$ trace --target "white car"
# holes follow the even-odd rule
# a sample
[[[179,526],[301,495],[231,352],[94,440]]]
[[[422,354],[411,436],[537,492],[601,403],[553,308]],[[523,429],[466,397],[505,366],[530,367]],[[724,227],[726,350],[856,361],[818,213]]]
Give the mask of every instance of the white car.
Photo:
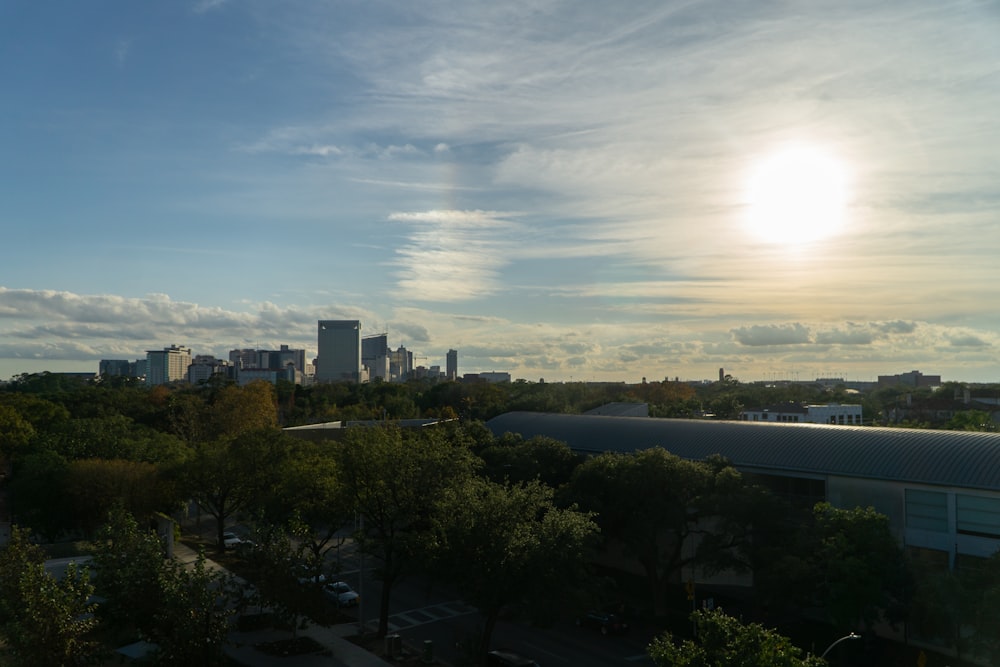
[[[223,535],[223,544],[225,549],[234,549],[242,545],[251,543],[233,532],[225,532]]]
[[[360,599],[360,595],[355,591],[346,582],[340,581],[327,584],[323,587],[323,591],[327,598],[339,607],[349,607],[358,606]]]

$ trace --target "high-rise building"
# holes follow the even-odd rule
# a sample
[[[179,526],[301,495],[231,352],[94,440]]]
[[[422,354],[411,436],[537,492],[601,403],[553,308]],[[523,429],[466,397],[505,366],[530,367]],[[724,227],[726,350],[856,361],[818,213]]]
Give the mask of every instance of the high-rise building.
[[[398,349],[389,353],[390,359],[390,376],[393,381],[404,381],[409,377],[413,371],[413,353],[407,350],[404,346],[400,345]]]
[[[253,348],[246,348],[242,349],[234,349],[229,351],[229,361],[237,368],[254,368],[258,366],[258,357],[257,350]]]
[[[387,382],[390,378],[389,350],[387,338],[387,332],[363,337],[361,342],[362,348],[362,363],[368,371],[369,379],[381,378]]]
[[[283,343],[278,351],[271,352],[269,369],[278,370],[285,370],[290,363],[300,373],[306,373],[306,357],[304,349],[291,349]]]
[[[318,325],[318,367],[316,371],[316,382],[362,381],[361,342],[361,325],[359,320],[319,320]]]
[[[99,375],[118,376],[129,376],[130,372],[133,367],[131,362],[127,360],[115,359],[101,359],[99,365]]]
[[[299,373],[306,373],[307,369],[305,350],[299,349],[292,349],[283,343],[278,351],[258,349],[234,349],[229,352],[229,360],[237,369],[263,369],[284,371],[288,365],[292,364]]]
[[[232,367],[232,363],[227,361],[215,358],[213,355],[197,355],[192,360],[187,370],[187,381],[195,385],[209,381],[214,375],[221,375],[225,377],[230,374],[229,371]]]
[[[190,348],[174,345],[162,350],[147,351],[146,385],[151,386],[177,381],[186,381],[188,367],[191,363],[191,352]]]
[[[458,352],[454,349],[449,349],[446,358],[446,376],[448,380],[456,380],[458,376]]]

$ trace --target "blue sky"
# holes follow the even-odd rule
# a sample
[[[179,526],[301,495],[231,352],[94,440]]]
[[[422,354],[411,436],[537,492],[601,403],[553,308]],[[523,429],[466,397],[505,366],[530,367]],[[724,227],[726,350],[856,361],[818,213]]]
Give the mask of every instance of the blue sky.
[[[460,372],[502,370],[530,380],[618,380],[715,378],[720,367],[739,378],[842,376],[861,380],[918,369],[951,380],[1000,381],[1000,340],[995,296],[1000,275],[1000,10],[995,2],[782,2],[338,1],[209,0],[144,3],[113,0],[83,3],[9,0],[0,14],[0,379],[22,372],[96,369],[100,358],[138,358],[172,343],[224,357],[231,348],[287,344],[316,352],[316,320],[350,318],[442,366],[447,348],[459,349]]]

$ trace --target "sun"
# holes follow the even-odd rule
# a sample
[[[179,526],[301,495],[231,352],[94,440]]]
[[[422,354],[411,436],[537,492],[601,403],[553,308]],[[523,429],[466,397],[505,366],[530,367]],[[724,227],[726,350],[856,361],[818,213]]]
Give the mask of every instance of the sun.
[[[848,200],[847,171],[843,163],[831,153],[815,147],[797,145],[784,148],[769,155],[754,166],[748,179],[746,193],[747,227],[760,242],[795,245],[822,240],[840,232],[845,222]]]

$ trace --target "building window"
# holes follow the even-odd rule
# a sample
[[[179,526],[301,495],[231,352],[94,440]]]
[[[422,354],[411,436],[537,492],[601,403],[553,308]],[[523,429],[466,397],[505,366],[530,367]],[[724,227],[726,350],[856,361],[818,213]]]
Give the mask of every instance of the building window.
[[[948,532],[947,494],[943,492],[938,492],[907,489],[905,493],[906,528],[911,528],[936,532]]]
[[[956,494],[956,524],[957,532],[963,534],[996,538],[1000,536],[1000,498],[993,498]]]

